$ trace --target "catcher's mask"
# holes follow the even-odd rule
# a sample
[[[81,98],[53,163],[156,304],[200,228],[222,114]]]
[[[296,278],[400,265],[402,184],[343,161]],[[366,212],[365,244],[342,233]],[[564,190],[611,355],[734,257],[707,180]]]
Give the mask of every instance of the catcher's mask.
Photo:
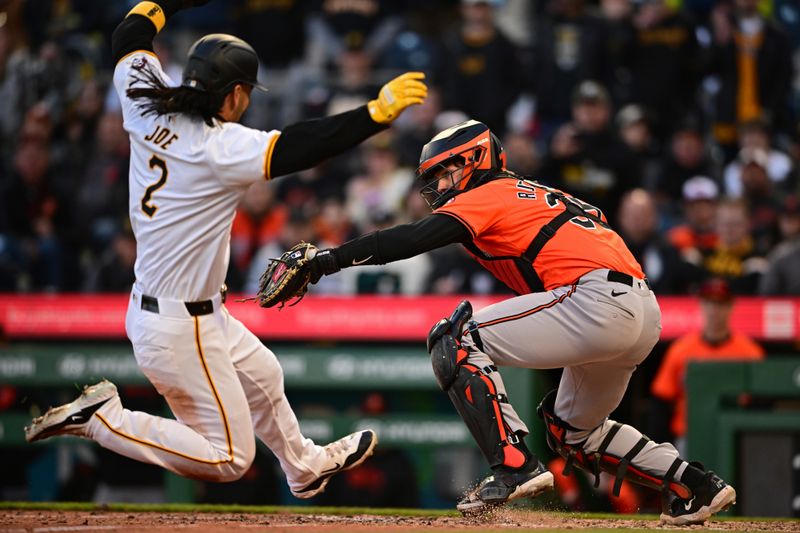
[[[419,166],[416,171],[417,179],[422,182],[421,194],[432,209],[440,207],[448,200],[458,194],[479,185],[486,176],[505,167],[505,155],[500,141],[485,124],[474,120],[468,120],[444,130],[435,136],[422,149]]]
[[[182,86],[216,94],[226,94],[238,83],[247,84],[257,89],[268,90],[258,82],[257,75],[259,61],[256,52],[248,43],[234,36],[225,34],[209,34],[196,41],[189,50],[187,63],[182,75]]]

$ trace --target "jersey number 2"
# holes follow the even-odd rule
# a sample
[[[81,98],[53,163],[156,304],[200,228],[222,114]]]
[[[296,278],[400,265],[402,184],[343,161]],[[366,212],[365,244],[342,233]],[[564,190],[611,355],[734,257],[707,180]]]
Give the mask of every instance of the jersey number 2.
[[[165,161],[154,154],[149,161],[149,167],[152,169],[158,167],[161,173],[159,180],[147,188],[141,200],[141,206],[142,210],[147,216],[152,218],[157,211],[158,207],[150,203],[151,197],[157,190],[164,186],[167,180],[168,174],[167,166]]]

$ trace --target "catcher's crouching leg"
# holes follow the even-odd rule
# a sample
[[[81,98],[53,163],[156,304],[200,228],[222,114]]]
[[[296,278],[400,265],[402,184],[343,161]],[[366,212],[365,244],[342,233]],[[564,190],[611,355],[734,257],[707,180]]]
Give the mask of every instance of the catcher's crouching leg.
[[[522,438],[524,433],[514,433],[504,419],[500,405],[509,401],[506,395],[498,392],[490,374],[498,371],[493,365],[482,368],[468,362],[467,352],[460,344],[461,332],[473,313],[469,301],[462,301],[449,319],[442,319],[432,329],[428,338],[428,349],[432,359],[433,371],[441,389],[447,393],[494,472],[457,504],[463,513],[478,512],[488,505],[498,505],[523,496],[532,496],[553,487],[553,477],[533,453],[528,450]]]
[[[612,493],[617,496],[624,478],[662,492],[662,500],[665,506],[675,497],[687,500],[693,492],[681,476],[686,470],[694,468],[680,458],[676,449],[669,443],[656,444],[631,426],[608,420],[589,432],[574,427],[561,419],[554,413],[554,408],[557,390],[553,390],[544,397],[537,410],[539,415],[545,422],[546,439],[551,449],[566,459],[564,474],[569,474],[573,465],[595,475],[595,487],[599,482],[600,471],[608,472],[616,477]],[[588,435],[578,442],[569,442],[568,432],[579,435]]]
[[[489,374],[497,369],[490,367],[480,368],[467,362],[467,353],[460,345],[460,333],[467,321],[471,318],[472,310],[468,301],[462,301],[449,319],[443,319],[434,326],[428,337],[428,348],[432,358],[433,370],[440,387],[448,394],[456,409],[463,419],[491,467],[503,465],[515,468],[522,466],[528,458],[527,453],[518,436],[509,430],[503,419],[499,404],[508,402],[507,396],[498,394]]]

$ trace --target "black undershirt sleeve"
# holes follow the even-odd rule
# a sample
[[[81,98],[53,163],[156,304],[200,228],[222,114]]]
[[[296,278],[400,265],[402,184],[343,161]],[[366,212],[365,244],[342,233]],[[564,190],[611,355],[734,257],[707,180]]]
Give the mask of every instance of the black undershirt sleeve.
[[[451,216],[440,214],[434,214],[416,222],[395,226],[391,228],[374,232],[354,239],[333,250],[339,269],[355,265],[384,264],[408,258],[454,243],[466,242],[472,239],[468,228]]]
[[[153,46],[152,42],[157,33],[156,27],[145,16],[134,14],[127,17],[117,26],[112,35],[112,56],[114,64],[128,54],[135,51],[144,50],[153,52]],[[154,0],[160,6],[164,14],[165,20],[169,20],[169,18],[182,8],[182,0]]]
[[[369,137],[387,128],[388,125],[379,124],[372,120],[365,105],[353,110],[328,117],[304,121],[290,125],[283,129],[276,142],[269,166],[269,177],[272,178],[288,174],[315,166],[326,159],[360,143]]]

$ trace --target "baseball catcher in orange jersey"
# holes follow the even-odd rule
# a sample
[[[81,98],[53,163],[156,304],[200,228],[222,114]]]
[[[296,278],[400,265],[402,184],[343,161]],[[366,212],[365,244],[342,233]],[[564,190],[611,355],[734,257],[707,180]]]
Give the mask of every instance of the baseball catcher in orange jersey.
[[[700,523],[735,502],[735,490],[712,472],[681,458],[672,444],[652,442],[632,426],[608,419],[624,395],[632,373],[656,344],[661,330],[659,306],[639,265],[599,210],[578,199],[506,170],[502,145],[484,124],[470,120],[438,133],[422,150],[417,176],[424,183],[421,192],[434,212],[420,221],[370,233],[334,249],[319,250],[305,265],[310,283],[352,265],[381,264],[406,258],[452,243],[461,243],[475,259],[519,295],[473,313],[469,301],[462,302],[452,314],[432,327],[427,342],[435,376],[465,422],[493,471],[458,502],[457,508],[465,513],[477,513],[515,499],[534,496],[553,487],[553,476],[524,443],[529,430],[510,404],[498,367],[506,366],[539,369],[564,368],[560,386],[543,398],[537,412],[545,421],[545,438],[552,449],[567,459],[567,470],[575,465],[597,475],[603,470],[616,476],[616,492],[625,478],[660,491],[663,497],[662,522],[675,525]]]

